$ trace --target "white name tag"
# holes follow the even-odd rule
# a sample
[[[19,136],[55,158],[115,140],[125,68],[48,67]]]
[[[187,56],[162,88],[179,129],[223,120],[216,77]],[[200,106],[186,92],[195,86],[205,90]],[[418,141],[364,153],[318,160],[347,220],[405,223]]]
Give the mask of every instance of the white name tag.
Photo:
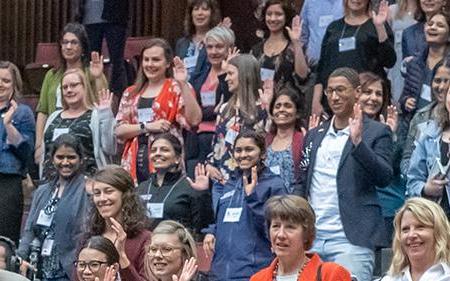
[[[427,85],[423,84],[422,87],[421,93],[420,97],[425,100],[430,101],[431,101],[431,89],[429,85]]]
[[[189,56],[191,57],[187,57],[183,59],[184,63],[186,68],[194,68],[196,65],[198,56]]]
[[[140,195],[141,199],[145,201],[149,201],[152,197],[152,194],[143,194],[145,195]]]
[[[55,141],[60,135],[64,134],[68,134],[69,132],[69,128],[55,128],[53,132],[52,142],[53,141]]]
[[[223,222],[239,222],[242,211],[242,207],[240,208],[227,208],[224,218]]]
[[[343,52],[351,50],[354,50],[356,47],[356,38],[354,37],[346,37],[348,38],[343,38],[339,40],[339,52]]]
[[[39,214],[38,219],[36,223],[37,225],[46,226],[44,227],[49,227],[51,226],[54,214],[53,212],[51,215],[47,215],[44,211],[45,210],[41,210]]]
[[[328,27],[328,25],[332,22],[334,18],[333,19],[333,15],[323,15],[325,16],[320,16],[319,19],[319,27],[324,28]]]
[[[213,106],[215,105],[216,97],[216,92],[214,91],[205,91],[207,92],[202,92],[200,93],[202,106],[205,107],[209,106]]]
[[[140,108],[142,109],[138,109],[138,121],[144,123],[148,122],[152,122],[154,118],[154,114],[153,109],[149,108]]]
[[[228,198],[234,195],[235,191],[236,190],[232,190],[232,191],[227,192],[220,197],[221,200],[224,199]]]
[[[270,167],[270,169],[274,174],[279,175],[281,174],[281,171],[280,166],[276,165],[278,166],[274,166]]]
[[[147,203],[147,208],[150,212],[150,217],[153,218],[161,219],[163,218],[164,208],[164,203]]]
[[[236,138],[239,133],[236,131],[232,129],[229,129],[226,134],[225,139],[225,141],[231,144],[234,144],[234,142]]]
[[[52,239],[45,239],[43,243],[42,248],[41,255],[44,256],[50,256],[51,254],[54,242],[54,240]]]
[[[273,80],[275,75],[275,70],[266,68],[261,68],[260,72],[261,78],[262,81],[271,80]]]

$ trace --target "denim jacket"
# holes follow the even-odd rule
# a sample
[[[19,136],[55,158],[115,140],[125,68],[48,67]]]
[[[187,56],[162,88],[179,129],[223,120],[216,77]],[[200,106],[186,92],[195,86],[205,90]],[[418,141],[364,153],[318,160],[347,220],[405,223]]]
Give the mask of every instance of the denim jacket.
[[[407,183],[406,194],[408,197],[421,196],[421,193],[429,176],[436,174],[438,170],[436,169],[437,161],[440,161],[440,139],[442,134],[442,130],[434,120],[430,120],[425,127],[415,145],[414,151],[411,157],[410,164],[407,175]]]
[[[0,110],[0,173],[21,175],[25,174],[27,164],[31,157],[34,147],[35,125],[34,117],[33,113],[29,107],[23,104],[19,104],[13,116],[12,124],[22,136],[20,143],[16,145],[10,144],[7,141],[7,134],[3,119],[3,115],[6,110],[5,108]]]

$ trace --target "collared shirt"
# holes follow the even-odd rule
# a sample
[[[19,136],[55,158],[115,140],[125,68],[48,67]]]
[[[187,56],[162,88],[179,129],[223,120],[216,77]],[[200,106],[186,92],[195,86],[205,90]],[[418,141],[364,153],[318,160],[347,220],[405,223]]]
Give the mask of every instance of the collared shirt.
[[[350,133],[349,126],[336,132],[333,126],[335,120],[333,119],[329,128],[317,152],[315,164],[313,169],[311,189],[310,190],[310,203],[316,214],[316,226],[317,232],[316,237],[319,239],[323,238],[330,239],[346,237],[344,232],[339,210],[337,187],[337,182],[336,178],[341,157],[344,147],[349,138]]]
[[[320,58],[322,40],[329,24],[333,21],[343,17],[344,15],[343,0],[305,0],[301,13],[301,18],[303,22],[302,33],[300,39],[306,48],[306,54],[309,64],[312,65],[317,64]]]
[[[428,269],[425,272],[418,281],[427,281],[431,280],[436,281],[450,281],[450,268],[448,264],[442,262],[432,266]],[[395,277],[387,276],[381,279],[381,281],[412,281],[412,279],[409,266],[404,269],[400,275]]]

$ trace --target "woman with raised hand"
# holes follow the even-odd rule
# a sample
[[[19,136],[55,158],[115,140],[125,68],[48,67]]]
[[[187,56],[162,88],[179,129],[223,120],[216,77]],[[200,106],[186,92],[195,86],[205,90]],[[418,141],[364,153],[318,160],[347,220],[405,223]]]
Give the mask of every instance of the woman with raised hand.
[[[197,241],[202,241],[202,237],[201,230],[209,225],[213,220],[213,212],[211,206],[211,196],[209,191],[197,191],[190,186],[182,169],[182,145],[178,139],[169,133],[164,133],[157,136],[152,142],[150,146],[150,158],[154,164],[155,172],[151,174],[148,180],[140,183],[137,189],[137,192],[146,205],[148,213],[152,221],[150,228],[152,230],[163,220],[173,220],[182,224],[190,230],[195,237]]]
[[[426,281],[430,280],[439,281],[450,281],[450,224],[440,206],[434,202],[423,198],[411,198],[406,201],[404,205],[397,213],[394,220],[394,228],[395,234],[392,248],[393,254],[391,265],[387,274],[381,281],[402,281],[406,280],[421,281]]]
[[[158,133],[169,132],[173,134],[183,142],[181,128],[189,129],[196,126],[201,122],[202,114],[201,109],[196,100],[194,91],[187,81],[188,77],[185,65],[178,57],[173,58],[173,52],[169,45],[164,39],[155,38],[149,40],[147,44],[141,51],[141,66],[138,72],[135,84],[127,89],[123,94],[116,119],[118,124],[115,129],[116,138],[125,143],[122,159],[122,165],[131,175],[134,181],[139,183],[148,179],[150,175],[154,170],[150,157],[150,151],[149,147],[151,142]]]
[[[61,85],[62,76],[68,69],[81,69],[87,77],[87,82],[86,87],[90,88],[89,94],[86,98],[86,102],[88,106],[93,106],[98,100],[97,94],[100,90],[108,88],[108,84],[105,76],[103,73],[103,57],[96,52],[89,53],[89,47],[87,34],[83,25],[76,23],[68,23],[63,29],[59,40],[60,46],[60,66],[50,69],[45,76],[40,93],[38,105],[36,109],[37,114],[36,129],[35,158],[35,163],[40,163],[44,154],[43,149],[44,129],[48,117],[56,110],[63,108],[63,97]]]
[[[269,265],[273,255],[270,250],[270,243],[265,231],[263,210],[265,202],[272,196],[286,194],[288,192],[281,177],[271,172],[264,164],[266,150],[264,137],[256,132],[248,130],[240,132],[234,141],[233,156],[237,166],[215,198],[216,222],[204,231],[206,235],[203,242],[203,247],[207,255],[213,257],[210,272],[210,280],[247,280],[255,273],[264,267]],[[207,189],[209,185],[208,173],[200,163],[196,170],[195,182],[190,180],[192,187],[198,189]]]
[[[63,134],[55,139],[49,152],[49,156],[57,174],[50,179],[48,183],[41,185],[34,194],[29,214],[25,225],[24,232],[17,253],[24,261],[23,268],[29,261],[30,252],[35,251],[36,239],[41,248],[37,271],[37,276],[43,280],[71,280],[74,267],[73,262],[76,257],[77,242],[82,232],[83,223],[89,207],[88,195],[85,191],[85,177],[83,173],[83,148],[79,139],[71,134]]]
[[[81,281],[113,281],[120,280],[117,278],[119,269],[119,254],[114,246],[113,242],[102,236],[95,236],[91,237],[83,243],[77,259],[74,263],[78,280]]]
[[[87,102],[88,96],[92,95],[88,80],[84,73],[81,69],[69,69],[63,74],[61,82],[62,94],[62,101],[63,109],[53,112],[49,117],[45,126],[42,146],[44,147],[44,155],[42,169],[42,178],[46,179],[51,178],[54,172],[51,167],[51,162],[49,157],[45,154],[52,142],[60,135],[65,133],[69,133],[79,138],[83,147],[85,155],[83,160],[85,165],[85,175],[92,176],[100,168],[108,164],[112,163],[112,158],[116,152],[115,136],[112,129],[116,124],[111,107],[112,95],[109,90],[103,89],[98,94],[98,100],[90,107]]]
[[[0,61],[0,166],[0,204],[0,236],[5,236],[18,243],[20,236],[20,229],[23,211],[22,178],[26,171],[33,150],[34,144],[35,125],[33,113],[29,107],[16,101],[21,94],[23,85],[19,69],[13,63],[6,61]]]
[[[119,166],[110,165],[105,167],[97,172],[93,178],[93,192],[92,197],[95,207],[91,211],[87,232],[83,235],[86,239],[99,234],[113,242],[119,254],[119,262],[120,268],[119,273],[122,281],[143,281],[148,280],[145,276],[144,262],[145,252],[145,246],[150,239],[150,233],[147,229],[148,223],[145,208],[134,190],[134,183],[128,172]]]
[[[197,273],[197,247],[192,235],[182,224],[172,220],[166,220],[160,222],[153,231],[151,242],[147,248],[147,254],[145,260],[145,267],[147,274],[149,280],[168,281],[192,281],[197,280],[196,271]]]
[[[261,67],[261,77],[263,81],[268,79],[273,80],[277,88],[282,88],[287,84],[292,87],[299,86],[307,77],[309,70],[300,40],[301,28],[301,21],[299,15],[295,16],[295,12],[289,1],[275,0],[270,0],[265,2],[262,13],[264,23],[265,39],[253,47],[251,53],[259,60]]]

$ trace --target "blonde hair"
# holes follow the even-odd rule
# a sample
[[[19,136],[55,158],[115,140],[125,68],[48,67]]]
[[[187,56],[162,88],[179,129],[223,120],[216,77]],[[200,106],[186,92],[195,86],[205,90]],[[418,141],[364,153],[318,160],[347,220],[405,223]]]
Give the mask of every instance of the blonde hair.
[[[23,88],[23,81],[21,77],[20,71],[16,65],[8,61],[0,61],[0,69],[6,69],[10,72],[12,79],[13,87],[13,91],[12,98],[15,99],[21,97],[22,92]]]
[[[61,79],[61,92],[63,91],[62,88],[63,81],[66,76],[72,74],[76,74],[79,78],[82,84],[85,91],[84,102],[84,106],[87,108],[93,108],[95,103],[97,102],[97,97],[94,92],[83,70],[78,68],[74,68],[76,69],[70,69],[65,71]],[[64,111],[68,109],[68,106],[64,98],[64,95],[62,95],[62,100],[61,100]]]
[[[416,219],[421,223],[433,229],[435,241],[434,249],[435,251],[435,263],[441,262],[450,263],[450,224],[442,208],[437,203],[424,198],[416,197],[407,200],[401,209],[397,213],[394,220],[393,256],[389,272],[391,276],[399,275],[404,268],[411,264],[410,263],[409,259],[401,247],[401,222],[404,214],[407,211],[411,212]]]

